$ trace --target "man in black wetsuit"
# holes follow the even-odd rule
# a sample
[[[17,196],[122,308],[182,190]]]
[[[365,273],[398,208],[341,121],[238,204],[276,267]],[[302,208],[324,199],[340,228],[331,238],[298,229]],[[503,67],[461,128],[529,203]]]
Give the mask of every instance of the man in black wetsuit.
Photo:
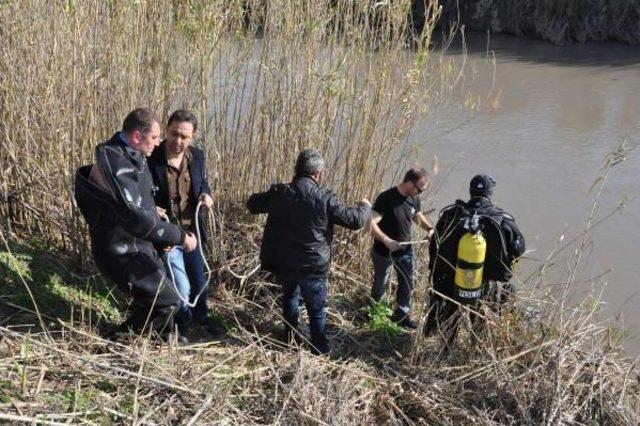
[[[525,253],[525,240],[516,223],[514,217],[493,204],[491,198],[495,181],[492,177],[485,174],[480,174],[473,177],[470,183],[470,199],[466,202],[459,200],[454,204],[443,209],[435,228],[435,232],[429,247],[429,268],[434,291],[431,295],[429,311],[424,331],[428,335],[440,329],[448,347],[454,343],[457,334],[461,304],[469,307],[474,322],[478,324],[477,310],[481,299],[489,303],[498,314],[500,306],[515,289],[511,282],[513,264]],[[469,224],[474,217],[486,243],[486,254],[482,271],[482,286],[479,292],[479,297],[467,298],[457,290],[455,283],[455,272],[458,261],[458,245],[461,237],[469,231]]]
[[[147,164],[147,159],[160,141],[160,125],[154,114],[148,109],[140,108],[129,113],[123,122],[122,131],[118,132],[109,140],[98,145],[95,152],[95,164],[81,167],[77,172],[75,196],[78,206],[89,225],[93,258],[100,272],[117,284],[120,289],[132,296],[133,300],[129,318],[114,332],[131,330],[137,333],[148,329],[164,334],[170,332],[173,326],[173,316],[179,305],[180,300],[159,256],[157,250],[180,244],[189,252],[198,246],[195,236],[170,223],[160,220],[153,198],[154,185]]]

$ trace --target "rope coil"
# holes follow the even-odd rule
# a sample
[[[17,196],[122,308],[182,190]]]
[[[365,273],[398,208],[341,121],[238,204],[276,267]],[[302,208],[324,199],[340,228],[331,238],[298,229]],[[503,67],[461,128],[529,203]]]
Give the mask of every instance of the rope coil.
[[[175,292],[183,303],[191,308],[195,307],[203,293],[209,285],[211,280],[211,276],[213,272],[204,254],[200,227],[199,212],[201,207],[204,203],[200,200],[196,207],[195,214],[196,234],[199,252],[203,260],[205,267],[205,274],[207,278],[199,293],[194,297],[193,302],[189,302],[188,298],[185,298],[178,290],[175,281],[175,275],[167,254],[165,259],[171,278],[171,283]],[[226,257],[224,254],[221,242],[218,251],[219,249],[221,262],[226,270],[233,276],[243,282],[254,274],[260,269],[261,265],[259,264],[247,273],[242,275],[233,271],[226,262]],[[214,225],[212,227],[215,231],[215,217],[211,209],[207,209],[211,221]]]

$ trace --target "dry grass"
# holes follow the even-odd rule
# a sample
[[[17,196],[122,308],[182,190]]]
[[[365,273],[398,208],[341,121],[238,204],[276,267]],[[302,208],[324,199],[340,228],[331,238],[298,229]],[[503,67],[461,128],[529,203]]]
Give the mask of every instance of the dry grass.
[[[522,300],[502,319],[490,318],[493,325],[478,346],[469,345],[468,331],[454,352],[441,354],[439,341],[409,334],[394,336],[371,331],[361,309],[369,289],[368,239],[362,234],[339,234],[331,282],[329,313],[333,351],[328,359],[284,347],[277,340],[279,314],[276,287],[261,273],[240,281],[228,271],[243,273],[254,267],[261,226],[243,210],[248,193],[289,177],[296,152],[310,145],[321,149],[329,160],[328,185],[349,201],[372,195],[422,155],[422,148],[406,145],[414,122],[444,101],[451,90],[460,90],[453,65],[428,48],[438,10],[432,8],[423,34],[411,34],[407,21],[409,2],[261,1],[87,1],[0,0],[0,214],[2,218],[0,354],[0,420],[45,423],[220,424],[332,424],[589,423],[631,424],[639,422],[638,374],[635,364],[623,359],[611,329],[596,320],[597,302],[568,308],[562,299]],[[205,149],[216,200],[217,237],[216,294],[209,303],[232,329],[228,337],[182,348],[139,337],[124,344],[103,341],[97,332],[119,302],[97,278],[85,276],[91,268],[84,226],[69,198],[73,170],[90,161],[94,145],[116,131],[126,111],[147,104],[164,116],[177,107],[194,108],[203,123],[201,146]],[[416,307],[425,305],[425,251],[418,250]],[[535,288],[544,277],[541,273],[525,284]]]

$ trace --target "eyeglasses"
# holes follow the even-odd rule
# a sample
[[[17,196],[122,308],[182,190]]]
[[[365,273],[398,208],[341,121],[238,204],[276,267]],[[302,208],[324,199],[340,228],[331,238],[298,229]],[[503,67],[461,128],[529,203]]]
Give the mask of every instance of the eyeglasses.
[[[419,194],[424,192],[425,188],[426,190],[426,184],[425,187],[421,188],[415,183],[417,182],[412,182],[413,185],[416,189]]]

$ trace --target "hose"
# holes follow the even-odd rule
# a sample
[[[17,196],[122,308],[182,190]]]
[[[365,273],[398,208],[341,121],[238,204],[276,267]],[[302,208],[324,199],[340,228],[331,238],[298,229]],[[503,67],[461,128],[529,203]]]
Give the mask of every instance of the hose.
[[[203,246],[201,236],[199,213],[201,207],[204,203],[200,200],[196,206],[195,215],[196,235],[198,243],[198,249],[205,266],[205,274],[207,278],[204,284],[197,295],[194,298],[192,303],[179,292],[175,283],[175,277],[171,263],[168,258],[168,252],[165,260],[171,277],[171,281],[174,290],[182,302],[191,308],[195,307],[203,293],[209,285],[211,278],[213,272],[210,267],[203,250]],[[222,250],[222,245],[220,245],[219,250],[221,255],[220,258],[223,259],[224,268],[232,275],[242,281],[244,281],[254,274],[259,270],[261,265],[259,264],[247,273],[243,275],[238,274],[232,270],[226,263],[226,258]],[[208,209],[209,214],[213,224],[215,224],[215,217],[210,209]]]

